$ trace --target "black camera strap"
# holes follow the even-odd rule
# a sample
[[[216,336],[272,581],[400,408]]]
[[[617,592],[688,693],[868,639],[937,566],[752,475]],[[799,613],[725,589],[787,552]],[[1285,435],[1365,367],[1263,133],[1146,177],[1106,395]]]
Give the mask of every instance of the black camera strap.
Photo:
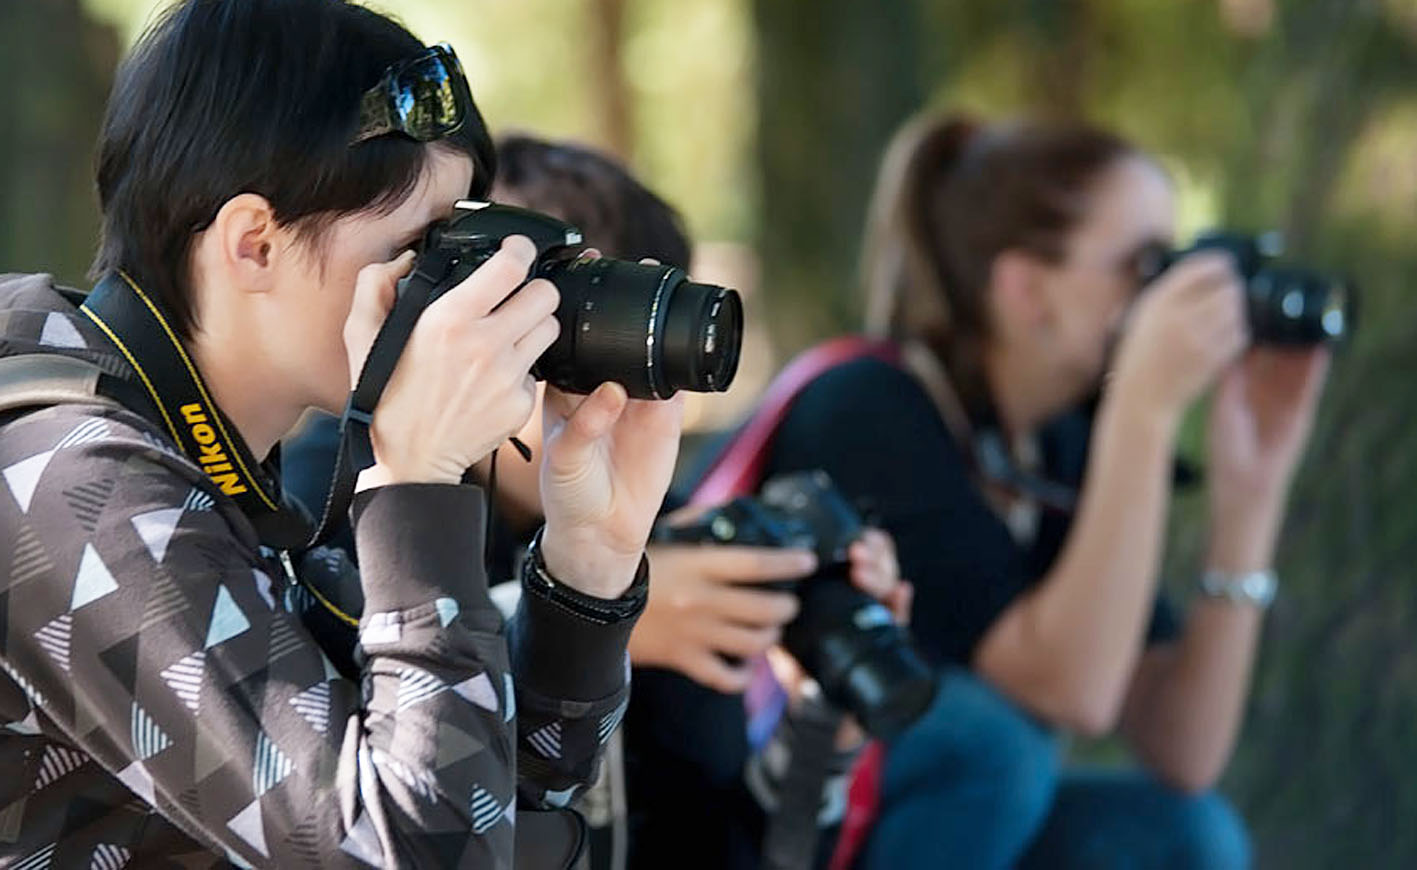
[[[215,404],[201,376],[159,303],[122,272],[108,275],[99,282],[79,308],[111,342],[132,367],[150,403],[177,444],[250,519],[262,543],[286,556],[287,551],[309,549],[321,543],[347,516],[359,472],[375,463],[370,430],[374,411],[418,319],[452,265],[452,254],[432,249],[419,258],[414,271],[399,283],[397,299],[375,338],[341,418],[339,442],[331,484],[318,525],[313,527],[303,512],[285,503],[280,489],[278,448],[264,465],[254,457],[236,429]],[[131,409],[139,391],[119,379],[99,383],[99,391]],[[357,626],[358,618],[343,611],[306,583],[320,602],[344,622]],[[530,450],[515,438],[511,440],[524,459],[531,459]],[[298,580],[289,564],[285,566],[292,580]]]
[[[206,473],[218,490],[233,498],[251,521],[263,543],[281,551],[302,546],[311,538],[309,524],[301,513],[283,504],[278,482],[278,454],[264,465],[251,454],[240,434],[214,402],[198,370],[159,305],[124,273],[113,273],[102,279],[79,308],[108,338],[133,369],[166,428],[181,450]],[[112,397],[123,402],[125,396]]]

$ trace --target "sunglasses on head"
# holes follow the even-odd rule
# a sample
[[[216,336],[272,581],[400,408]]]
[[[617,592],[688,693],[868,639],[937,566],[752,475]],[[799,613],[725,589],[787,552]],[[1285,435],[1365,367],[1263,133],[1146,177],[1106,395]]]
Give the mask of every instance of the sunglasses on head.
[[[351,144],[393,133],[400,133],[418,142],[429,142],[448,137],[459,131],[475,111],[469,86],[455,53],[447,43],[438,43],[413,58],[391,65],[380,81],[366,92],[361,100],[359,128]]]

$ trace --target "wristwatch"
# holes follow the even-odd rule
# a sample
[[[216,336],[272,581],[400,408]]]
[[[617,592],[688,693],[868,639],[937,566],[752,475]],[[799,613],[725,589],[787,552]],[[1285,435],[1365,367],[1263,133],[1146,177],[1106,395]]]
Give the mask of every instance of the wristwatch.
[[[1212,570],[1202,573],[1199,584],[1200,592],[1207,597],[1227,600],[1234,603],[1251,604],[1263,610],[1271,605],[1276,595],[1278,582],[1273,570],[1259,570],[1235,573]]]
[[[635,578],[627,590],[618,599],[602,599],[570,587],[553,576],[546,567],[541,547],[542,538],[545,530],[544,525],[537,532],[525,551],[520,570],[523,591],[555,604],[595,623],[611,624],[638,617],[647,603],[649,566],[647,556],[642,556]]]

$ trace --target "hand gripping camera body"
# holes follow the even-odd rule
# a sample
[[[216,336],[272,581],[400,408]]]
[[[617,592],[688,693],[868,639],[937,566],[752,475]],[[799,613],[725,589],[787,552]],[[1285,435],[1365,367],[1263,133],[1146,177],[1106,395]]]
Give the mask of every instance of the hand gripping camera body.
[[[1357,290],[1349,282],[1305,268],[1275,263],[1283,248],[1282,236],[1272,232],[1254,236],[1222,231],[1209,231],[1198,236],[1189,249],[1173,252],[1159,252],[1153,262],[1143,265],[1143,278],[1148,281],[1157,277],[1178,260],[1198,250],[1221,250],[1230,254],[1244,283],[1247,316],[1254,342],[1265,345],[1299,347],[1339,341],[1350,335],[1355,326]]]
[[[560,336],[532,368],[533,375],[569,392],[588,393],[607,380],[621,383],[633,399],[668,399],[678,391],[715,392],[727,390],[737,370],[744,320],[740,296],[732,289],[693,282],[678,268],[586,256],[582,235],[577,228],[539,212],[497,204],[463,201],[456,205],[453,216],[428,228],[413,272],[401,282],[400,293],[410,280],[430,281],[429,303],[462,281],[498,250],[504,238],[520,234],[532,239],[538,254],[529,278],[546,278],[556,285],[562,297],[555,315],[561,326]]]
[[[818,557],[818,573],[804,580],[779,584],[779,588],[795,591],[801,602],[798,616],[783,630],[783,645],[819,684],[824,696],[839,709],[854,714],[863,727],[874,736],[888,738],[901,732],[928,707],[936,692],[934,674],[887,609],[851,584],[847,549],[863,530],[861,517],[822,470],[784,475],[768,480],[758,498],[741,497],[704,514],[687,526],[658,526],[655,538],[669,542],[693,542],[811,549]]]

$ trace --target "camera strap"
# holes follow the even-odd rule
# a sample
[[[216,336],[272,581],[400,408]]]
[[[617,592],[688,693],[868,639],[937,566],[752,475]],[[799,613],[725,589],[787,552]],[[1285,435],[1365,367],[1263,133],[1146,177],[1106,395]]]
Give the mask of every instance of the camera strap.
[[[265,465],[252,455],[238,431],[215,404],[197,368],[159,305],[123,272],[108,274],[98,283],[79,309],[105,334],[130,365],[173,440],[221,492],[234,499],[253,524],[262,542],[279,551],[300,547],[310,539],[309,523],[302,514],[283,503],[278,482],[278,453]],[[114,399],[129,405],[132,396],[114,395]]]

